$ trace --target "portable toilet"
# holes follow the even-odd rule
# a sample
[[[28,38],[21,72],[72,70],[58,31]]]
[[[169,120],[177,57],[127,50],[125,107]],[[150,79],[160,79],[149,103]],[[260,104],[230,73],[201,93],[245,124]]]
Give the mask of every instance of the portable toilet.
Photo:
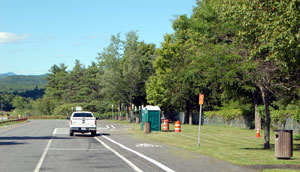
[[[154,106],[148,105],[146,107],[142,108],[141,123],[141,130],[143,130],[144,126],[144,122],[150,122],[151,130],[152,131],[160,131],[161,127],[161,119],[160,121],[161,115],[160,117],[161,112],[160,108],[158,106]]]

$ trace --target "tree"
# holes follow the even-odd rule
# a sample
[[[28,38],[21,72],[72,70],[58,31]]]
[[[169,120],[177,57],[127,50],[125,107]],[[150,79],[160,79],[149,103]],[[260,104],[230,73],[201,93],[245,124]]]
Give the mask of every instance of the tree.
[[[0,102],[1,110],[7,111],[11,111],[9,110],[13,109],[12,101],[14,97],[14,95],[10,94],[6,94],[0,93]]]
[[[121,104],[125,105],[127,112],[127,117],[129,114],[128,107],[134,104],[137,106],[144,104],[146,104],[146,98],[145,83],[153,72],[152,62],[155,57],[155,44],[147,44],[143,42],[138,42],[138,37],[136,33],[132,31],[126,34],[126,40],[122,41],[120,38],[120,33],[116,36],[112,36],[110,45],[104,49],[102,53],[98,53],[98,57],[99,65],[104,74],[101,77],[101,84],[103,95],[105,100],[109,105],[114,104],[118,104],[121,114]]]
[[[103,72],[103,75],[100,77],[101,87],[103,87],[102,91],[101,91],[103,95],[105,100],[109,105],[115,103],[116,105],[117,103],[120,108],[120,116],[122,115],[121,112],[121,106],[122,102],[126,99],[124,95],[124,90],[122,89],[124,85],[123,76],[123,72],[121,66],[121,59],[123,56],[123,43],[120,38],[120,34],[117,34],[115,37],[114,34],[111,38],[111,42],[107,48],[104,48],[103,52],[99,53],[97,58],[98,60],[98,64],[100,68]]]
[[[84,73],[84,85],[88,88],[86,94],[88,95],[87,100],[89,102],[96,100],[100,101],[102,97],[103,97],[101,93],[100,93],[102,88],[100,85],[102,84],[99,82],[102,75],[103,75],[103,71],[98,67],[96,63],[92,62],[92,64],[88,67]]]
[[[22,111],[26,108],[27,104],[28,103],[26,99],[20,96],[16,96],[12,101],[13,107],[14,107],[20,110],[21,111]]]
[[[192,110],[197,103],[197,97],[195,91],[197,89],[194,83],[196,78],[194,74],[190,72],[186,73],[188,67],[192,61],[193,51],[191,42],[189,38],[189,32],[188,28],[189,22],[187,17],[183,15],[173,22],[173,26],[175,33],[171,35],[166,35],[165,40],[162,44],[162,48],[157,50],[158,58],[155,60],[154,65],[156,69],[156,74],[150,78],[150,81],[147,85],[147,97],[148,101],[160,105],[164,105],[163,109],[168,109],[169,104],[172,103],[172,106],[179,110],[184,110],[186,120],[187,122],[189,118],[189,124],[192,124]]]
[[[45,96],[51,98],[57,102],[60,102],[65,99],[64,95],[65,95],[67,89],[68,81],[68,73],[66,70],[67,68],[68,67],[63,64],[58,65],[60,66],[54,65],[52,66],[47,75],[46,80],[47,80],[46,87]]]
[[[169,106],[170,102],[175,106],[177,110],[184,110],[186,119],[189,118],[189,124],[192,124],[192,111],[198,109],[198,97],[199,93],[204,93],[208,99],[206,102],[206,108],[210,109],[217,105],[220,105],[221,99],[222,87],[224,88],[228,83],[232,83],[234,79],[232,78],[238,71],[232,72],[233,66],[224,69],[224,65],[228,65],[227,62],[235,62],[239,60],[235,54],[230,52],[234,47],[229,45],[230,39],[226,37],[227,32],[223,31],[223,27],[217,20],[218,16],[212,6],[214,4],[209,1],[198,1],[198,6],[194,8],[193,14],[190,19],[185,15],[179,16],[173,23],[174,34],[164,36],[165,40],[162,44],[162,48],[157,50],[158,57],[154,64],[156,68],[156,75],[151,78],[147,86],[149,87],[147,94],[148,100],[162,105]],[[226,79],[224,78],[223,74],[227,74]],[[159,85],[156,88],[155,84]]]
[[[69,103],[82,102],[87,102],[88,98],[88,86],[86,82],[85,81],[85,74],[86,70],[84,66],[81,64],[79,60],[76,60],[75,62],[75,66],[74,66],[72,71],[70,71],[70,73],[68,77],[67,91],[65,95]]]
[[[37,100],[38,104],[37,103],[38,107],[37,107],[39,111],[41,114],[42,115],[52,115],[56,106],[57,103],[50,97],[42,97],[44,98],[40,99]]]
[[[239,27],[237,38],[242,45],[249,50],[250,54],[245,57],[245,61],[256,64],[256,69],[249,71],[248,75],[256,86],[260,90],[264,105],[265,111],[265,138],[264,149],[270,149],[270,122],[271,122],[269,106],[270,106],[270,98],[273,93],[280,93],[280,90],[287,89],[289,90],[297,88],[299,84],[299,71],[299,58],[300,54],[299,47],[299,36],[300,6],[298,1],[288,1],[290,2],[276,0],[272,1],[232,1],[228,0],[223,2],[221,6],[218,9],[223,16],[223,22],[233,23]]]

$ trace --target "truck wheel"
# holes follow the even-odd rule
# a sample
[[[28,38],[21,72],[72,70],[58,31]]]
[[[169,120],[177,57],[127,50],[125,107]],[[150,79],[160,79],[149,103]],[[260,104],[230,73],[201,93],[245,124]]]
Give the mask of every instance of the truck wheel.
[[[92,131],[91,134],[92,136],[96,136],[96,131]]]
[[[70,134],[68,135],[73,136],[74,135],[73,131],[70,131]]]

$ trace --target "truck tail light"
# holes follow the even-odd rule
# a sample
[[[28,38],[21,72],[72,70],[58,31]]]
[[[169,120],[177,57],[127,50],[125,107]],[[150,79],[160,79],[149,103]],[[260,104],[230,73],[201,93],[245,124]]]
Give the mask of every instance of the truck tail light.
[[[95,119],[95,124],[96,126],[97,122]]]
[[[72,125],[72,120],[70,120],[70,124]]]

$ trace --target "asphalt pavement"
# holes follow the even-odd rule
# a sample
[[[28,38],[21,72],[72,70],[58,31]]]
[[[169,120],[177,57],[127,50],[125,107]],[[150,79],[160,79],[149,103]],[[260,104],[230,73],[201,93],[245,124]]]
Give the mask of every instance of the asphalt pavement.
[[[46,171],[53,172],[92,172],[96,171],[111,172],[129,172],[133,171],[146,172],[161,172],[165,171],[169,172],[180,171],[188,172],[197,171],[254,171],[243,166],[238,166],[230,163],[194,153],[178,148],[163,144],[137,139],[127,132],[128,128],[124,126],[103,121],[98,121],[98,127],[97,136],[93,137],[88,134],[75,134],[75,136],[69,136],[68,124],[68,120],[35,120],[24,123],[0,128],[0,171],[9,172],[42,172]]]

